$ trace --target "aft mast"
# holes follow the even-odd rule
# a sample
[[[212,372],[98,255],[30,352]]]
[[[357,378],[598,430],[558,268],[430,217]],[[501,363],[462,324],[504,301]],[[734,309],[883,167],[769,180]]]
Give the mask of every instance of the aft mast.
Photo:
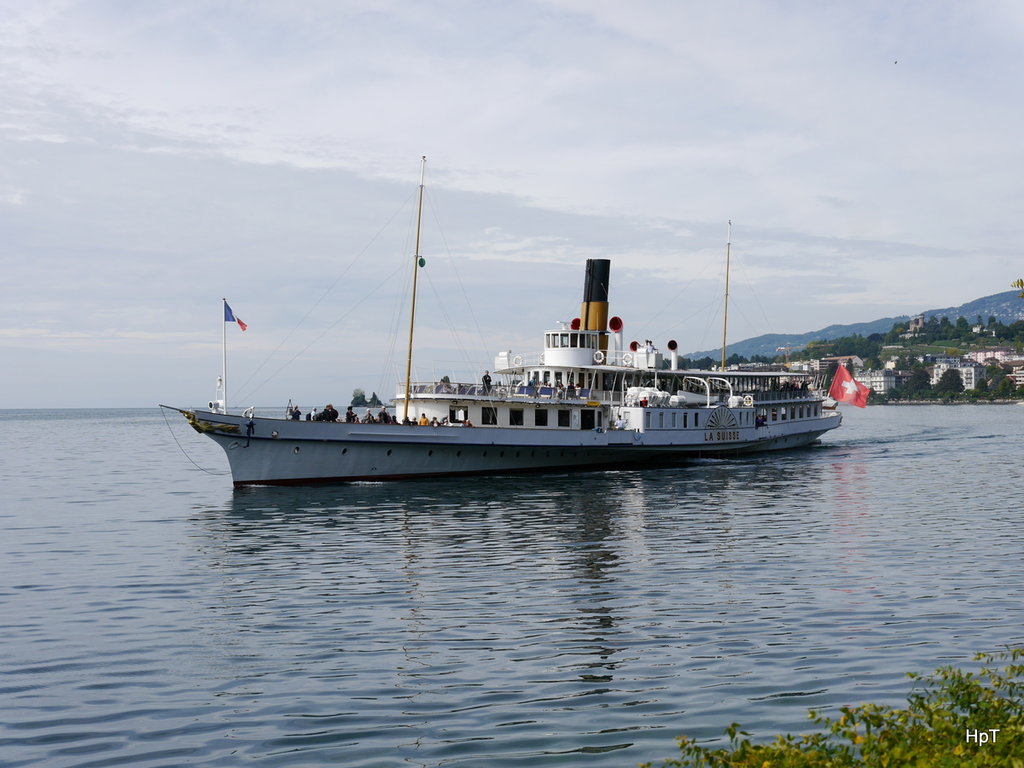
[[[726,357],[727,335],[729,287],[730,263],[731,241],[731,219],[728,223],[726,253],[725,291],[724,296],[723,321],[723,329],[721,359],[721,371],[726,371]]]
[[[420,243],[426,156],[421,157],[421,176],[419,188],[417,219],[413,273],[408,346],[407,357],[403,419],[407,419],[408,415],[411,387],[411,368],[416,302],[418,270],[423,265],[420,253]]]

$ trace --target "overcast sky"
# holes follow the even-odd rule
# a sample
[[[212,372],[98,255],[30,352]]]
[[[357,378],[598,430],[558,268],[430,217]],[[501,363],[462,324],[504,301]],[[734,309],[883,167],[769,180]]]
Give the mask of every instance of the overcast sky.
[[[190,0],[146,4],[109,0],[0,0],[0,351],[4,359],[0,407],[195,405],[210,400],[221,365],[221,297],[250,328],[228,327],[231,404],[345,403],[356,386],[390,396],[403,371],[420,156],[428,156],[414,378],[476,378],[500,349],[536,354],[544,330],[578,315],[585,258],[611,257],[611,312],[624,318],[627,338],[677,339],[683,352],[719,345],[727,222],[733,221],[730,340],[914,313],[1004,291],[1021,275],[1024,4],[1016,2],[801,2],[522,0],[518,2]]]

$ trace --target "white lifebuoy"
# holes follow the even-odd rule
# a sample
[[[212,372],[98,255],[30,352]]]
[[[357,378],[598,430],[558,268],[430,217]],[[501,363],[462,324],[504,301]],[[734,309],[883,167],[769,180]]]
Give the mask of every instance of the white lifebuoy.
[[[744,407],[752,407],[754,403],[754,398],[750,395],[746,395],[743,399],[743,403]]]
[[[593,357],[594,362],[598,364],[603,363],[605,359],[605,355],[602,350],[598,350],[594,352]]]
[[[622,355],[622,361],[623,365],[628,366],[632,365],[633,359],[633,355],[628,352]]]
[[[514,366],[517,367],[521,366],[523,363],[523,359],[521,355],[515,355],[512,360]]]

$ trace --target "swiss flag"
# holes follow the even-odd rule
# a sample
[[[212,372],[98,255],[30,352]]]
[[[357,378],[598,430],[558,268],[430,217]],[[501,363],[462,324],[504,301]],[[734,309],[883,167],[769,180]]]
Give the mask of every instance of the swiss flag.
[[[866,407],[868,395],[871,389],[856,381],[844,365],[840,364],[837,368],[828,395],[833,399],[841,403],[851,404],[857,407]]]

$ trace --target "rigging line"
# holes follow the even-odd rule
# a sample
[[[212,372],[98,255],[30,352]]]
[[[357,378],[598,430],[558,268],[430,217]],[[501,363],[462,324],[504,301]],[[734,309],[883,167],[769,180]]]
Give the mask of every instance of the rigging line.
[[[377,389],[382,392],[386,391],[385,387],[392,368],[395,367],[395,376],[397,376],[395,349],[398,343],[398,330],[401,320],[401,311],[397,301],[391,313],[391,320],[384,337],[386,345],[380,368],[380,372],[377,378]],[[399,295],[405,297],[408,293],[410,280],[404,281]]]
[[[167,418],[166,409],[160,408],[168,429],[173,439],[182,453],[189,462],[193,464],[196,468],[205,473],[216,476],[224,476],[229,474],[229,472],[208,470],[202,467],[191,458],[185,450],[174,433]]]
[[[759,300],[759,292],[754,284],[743,278],[743,272],[740,270],[740,275],[739,282],[744,286],[750,289],[750,294],[761,314],[761,318],[765,323],[764,328],[772,328],[772,323]],[[742,257],[738,260],[734,254],[734,263],[738,261],[742,261]],[[745,317],[743,319],[749,319]]]
[[[396,350],[400,337],[400,330],[406,307],[406,298],[411,295],[412,285],[412,275],[406,271],[403,276],[401,283],[401,290],[397,292],[393,305],[391,319],[387,334],[390,342],[385,355],[378,379],[378,388],[383,392],[389,372],[394,367],[394,381],[404,380],[404,376],[400,370]],[[408,254],[412,252],[412,246],[416,229],[417,209],[412,209],[404,247],[398,260],[401,270],[404,263],[407,267]]]
[[[684,316],[664,330],[669,334],[683,326],[687,321],[711,310],[708,325],[717,318],[718,308],[722,306],[722,297],[711,292],[703,305],[695,307],[689,314]],[[704,268],[693,280],[684,287],[688,287],[712,267],[715,263],[709,260],[705,262]],[[724,265],[720,265],[716,280],[724,280]],[[703,334],[701,344],[707,343],[703,340],[706,336],[707,331]],[[641,330],[646,329],[646,325]]]
[[[706,308],[717,302],[713,298],[708,305],[701,307],[697,307],[687,314],[679,317],[678,321],[662,329],[665,334],[671,336],[676,330],[691,324],[692,321],[702,315]],[[643,333],[639,335],[647,335]]]
[[[399,330],[403,313],[397,302],[385,338],[390,339],[382,363],[378,380],[378,387],[379,391],[385,391],[386,381],[388,377],[393,375],[395,382],[399,380],[400,373],[396,356],[396,349],[399,338]],[[399,295],[406,296],[411,288],[411,279],[406,279]]]
[[[484,338],[480,324],[474,311],[460,274],[446,238],[437,213],[437,209],[429,205],[432,201],[428,199],[428,207],[433,217],[446,253],[452,266],[452,270],[463,296],[480,342],[480,349],[483,359],[487,359],[488,344]]]
[[[705,272],[712,266],[712,261],[705,261],[703,269],[678,288],[674,287],[675,294],[671,298],[658,313],[648,319],[636,330],[636,335],[641,336],[647,336],[649,328],[653,326],[663,315],[670,310],[676,308],[675,302],[677,301],[680,295],[685,295],[686,291],[694,285],[697,281],[703,277]],[[667,330],[671,331],[681,323],[678,323]]]
[[[717,321],[718,309],[723,304],[723,298],[720,296],[709,301],[705,306],[706,310],[708,308],[714,310],[707,313],[707,322],[705,326],[704,331],[700,338],[700,347],[708,344],[707,338],[710,332],[711,323]]]
[[[380,229],[352,259],[341,273],[309,308],[305,314],[286,335],[273,351],[269,353],[265,358],[249,376],[238,390],[244,394],[249,394],[246,389],[250,383],[269,361],[274,357],[293,335],[306,321],[309,317],[334,289],[390,225],[400,212],[409,204],[411,196],[405,199],[391,215]]]
[[[386,381],[392,374],[394,368],[394,377],[397,382],[399,373],[397,365],[396,352],[399,336],[399,330],[403,313],[400,302],[396,300],[392,313],[390,322],[384,339],[389,339],[383,358],[377,385],[379,391],[385,391]],[[411,280],[405,272],[407,279],[403,280],[403,285],[398,295],[403,297],[409,294]]]
[[[752,327],[757,327],[750,320],[746,313],[743,311],[742,306],[734,304],[734,311],[738,312],[747,323]],[[765,328],[769,328],[771,326],[766,325]],[[771,331],[766,331],[766,333],[771,333]]]
[[[244,393],[250,396],[259,391],[275,377],[318,342],[329,332],[346,319],[368,299],[393,278],[405,265],[400,265],[372,289],[364,294],[357,302],[349,307],[348,311],[334,322],[328,326],[307,345],[294,355],[261,383],[250,392]],[[235,398],[241,401],[240,395]]]
[[[724,309],[724,300],[723,296],[717,296],[713,294],[709,294],[710,298],[705,304],[703,308],[707,313],[707,322],[703,333],[700,337],[700,346],[704,346],[708,344],[707,338],[711,324],[717,319],[720,307]],[[718,280],[724,281],[726,272],[725,263],[719,263]],[[705,268],[701,274],[706,271],[708,267],[714,264],[715,260],[710,260],[705,263]]]
[[[438,304],[440,311],[452,334],[453,340],[463,359],[462,360],[468,367],[472,367],[472,361],[460,340],[459,335],[445,308],[445,304],[441,298],[429,274],[425,272],[425,276]]]

